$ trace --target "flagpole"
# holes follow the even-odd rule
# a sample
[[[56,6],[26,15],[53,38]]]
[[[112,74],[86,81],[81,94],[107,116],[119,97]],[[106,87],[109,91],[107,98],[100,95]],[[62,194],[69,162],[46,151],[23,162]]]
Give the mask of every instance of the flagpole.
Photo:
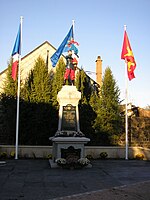
[[[125,58],[125,159],[128,160],[128,108],[127,110],[128,104],[128,85],[127,70],[127,62]],[[128,26],[124,25],[124,31],[126,31],[126,27]]]
[[[75,20],[72,20],[73,30],[73,40],[74,38],[74,30],[75,24]]]
[[[17,98],[17,108],[16,123],[16,138],[15,153],[15,159],[18,159],[18,141],[19,125],[19,108],[20,92],[20,67],[21,55],[21,51],[20,51],[19,55],[18,70],[18,83]],[[21,34],[20,48],[21,50],[22,43],[22,26],[23,18],[21,15],[20,20],[20,24],[21,30],[20,28]]]
[[[126,86],[125,91],[125,101],[126,99],[125,106],[125,144],[126,148],[125,159],[128,160],[128,86],[127,71],[127,64],[125,61],[125,72],[126,76],[125,80],[126,84],[125,82],[126,85],[125,88]]]

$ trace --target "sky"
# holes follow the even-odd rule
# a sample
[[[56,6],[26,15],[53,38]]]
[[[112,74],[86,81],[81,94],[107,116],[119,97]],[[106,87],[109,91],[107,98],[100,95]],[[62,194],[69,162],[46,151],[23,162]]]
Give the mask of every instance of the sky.
[[[0,72],[7,68],[7,63],[10,58],[18,30],[20,20],[20,16],[23,16],[22,45],[21,55],[22,57],[47,40],[57,49],[67,34],[72,24],[72,20],[75,20],[74,33],[75,39],[79,44],[79,68],[81,67],[86,71],[90,71],[94,73],[88,75],[95,80],[95,69],[97,56],[101,56],[103,63],[103,75],[106,67],[110,67],[121,93],[120,100],[125,99],[126,81],[126,72],[124,60],[121,60],[121,54],[124,32],[124,25],[127,25],[127,32],[128,36],[136,62],[135,74],[136,78],[128,82],[128,102],[131,102],[133,105],[143,107],[150,105],[150,66],[149,62],[150,56],[150,0],[127,0],[123,1],[117,0],[77,0],[75,1],[63,0],[0,0],[0,6],[1,10],[0,15]]]

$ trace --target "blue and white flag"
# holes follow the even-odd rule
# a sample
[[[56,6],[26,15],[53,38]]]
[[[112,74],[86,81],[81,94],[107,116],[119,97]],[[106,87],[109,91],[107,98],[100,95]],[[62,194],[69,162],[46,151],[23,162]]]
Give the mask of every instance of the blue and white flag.
[[[67,35],[59,47],[56,51],[51,57],[50,60],[51,58],[52,66],[55,67],[63,51],[66,51],[66,48],[65,48],[69,42],[70,42],[73,37],[73,25],[72,25]]]

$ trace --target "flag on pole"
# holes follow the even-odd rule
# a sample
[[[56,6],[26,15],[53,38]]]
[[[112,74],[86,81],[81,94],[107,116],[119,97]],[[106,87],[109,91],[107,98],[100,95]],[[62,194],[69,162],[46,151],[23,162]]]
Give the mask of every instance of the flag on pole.
[[[19,60],[19,56],[21,52],[21,26],[20,24],[19,29],[15,42],[14,47],[12,53],[12,77],[14,81],[16,80],[18,65]]]
[[[122,48],[121,59],[124,59],[127,63],[127,72],[129,80],[133,80],[131,79],[135,78],[134,71],[136,67],[136,63],[134,57],[131,47],[128,37],[126,30],[125,29],[124,36],[123,44]]]
[[[67,48],[65,47],[67,47],[69,42],[73,39],[73,25],[72,25],[68,33],[59,47],[56,51],[51,57],[50,60],[51,58],[52,66],[55,67],[63,51],[65,51],[63,52],[67,51]]]
[[[78,54],[78,50],[76,46],[75,45],[79,46],[79,43],[75,41],[73,40],[75,39],[72,39],[68,41],[64,48],[63,52],[66,52],[70,50],[72,51],[73,50],[75,54]]]

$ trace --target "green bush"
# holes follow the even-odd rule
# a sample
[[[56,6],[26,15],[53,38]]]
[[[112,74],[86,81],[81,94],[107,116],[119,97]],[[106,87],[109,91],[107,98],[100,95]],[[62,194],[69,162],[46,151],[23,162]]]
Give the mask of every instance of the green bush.
[[[101,152],[100,155],[101,160],[102,159],[106,159],[108,156],[107,152]]]
[[[48,159],[52,159],[52,154],[48,154],[47,157]]]
[[[144,155],[141,153],[139,153],[135,155],[135,158],[138,160],[143,160],[144,159]]]
[[[86,158],[90,160],[94,159],[93,158],[93,156],[89,154],[85,156],[87,157]]]
[[[13,158],[15,157],[15,151],[11,151],[10,153],[10,157]]]
[[[3,158],[7,158],[7,153],[5,152],[1,152],[0,157]]]

